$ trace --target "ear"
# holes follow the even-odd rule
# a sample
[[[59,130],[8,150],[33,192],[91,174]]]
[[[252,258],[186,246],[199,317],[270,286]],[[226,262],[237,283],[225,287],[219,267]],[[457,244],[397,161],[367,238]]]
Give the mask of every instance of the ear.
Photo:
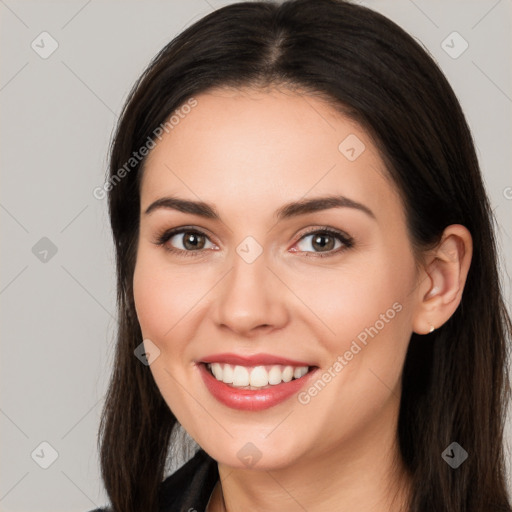
[[[472,257],[472,238],[468,229],[461,225],[450,225],[444,230],[441,240],[436,248],[428,252],[426,260],[419,278],[417,292],[417,304],[413,319],[413,331],[419,334],[427,334],[445,323],[452,315],[460,304],[461,299]]]

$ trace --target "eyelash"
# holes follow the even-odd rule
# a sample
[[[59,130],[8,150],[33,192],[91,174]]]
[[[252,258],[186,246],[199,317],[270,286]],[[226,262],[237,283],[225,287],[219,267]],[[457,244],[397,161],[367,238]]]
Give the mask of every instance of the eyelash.
[[[336,250],[325,253],[312,253],[309,251],[296,251],[305,253],[305,257],[323,258],[333,256],[353,247],[354,243],[353,238],[343,232],[326,227],[316,228],[303,234],[297,241],[296,244],[300,242],[304,238],[313,234],[326,234],[338,239],[345,246]],[[205,249],[193,251],[186,251],[164,245],[174,236],[183,233],[192,233],[207,237],[209,237],[201,231],[194,228],[190,228],[186,227],[174,228],[170,230],[166,230],[159,234],[154,242],[157,246],[161,246],[168,252],[182,256],[191,257],[201,256]]]

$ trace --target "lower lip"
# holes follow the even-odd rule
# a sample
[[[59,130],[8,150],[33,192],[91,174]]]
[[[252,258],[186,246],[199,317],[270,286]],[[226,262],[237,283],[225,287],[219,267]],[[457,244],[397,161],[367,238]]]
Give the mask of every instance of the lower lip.
[[[201,375],[206,386],[212,395],[220,402],[228,407],[241,410],[258,411],[267,409],[281,403],[300,391],[301,388],[305,386],[317,369],[315,368],[299,379],[295,379],[289,382],[271,386],[257,390],[243,389],[236,388],[217,380],[210,372],[204,363],[198,364]]]

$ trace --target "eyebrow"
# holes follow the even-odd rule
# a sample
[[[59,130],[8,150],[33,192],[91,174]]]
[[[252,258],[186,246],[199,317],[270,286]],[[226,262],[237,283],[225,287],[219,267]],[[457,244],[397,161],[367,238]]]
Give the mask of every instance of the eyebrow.
[[[374,213],[366,206],[358,202],[343,196],[337,195],[305,199],[288,203],[276,210],[275,215],[278,220],[286,219],[333,208],[337,208],[346,207],[355,209],[363,212],[373,219],[375,219]],[[187,200],[174,197],[163,197],[153,202],[145,211],[146,216],[157,209],[171,209],[200,216],[206,218],[216,220],[220,220],[220,216],[214,206],[204,202]]]

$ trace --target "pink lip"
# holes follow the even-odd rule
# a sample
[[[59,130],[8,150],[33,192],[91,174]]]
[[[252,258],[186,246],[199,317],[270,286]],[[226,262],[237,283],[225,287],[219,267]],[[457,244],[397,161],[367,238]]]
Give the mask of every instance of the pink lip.
[[[202,378],[211,395],[221,403],[231,408],[240,410],[251,411],[259,411],[267,409],[281,403],[295,394],[309,382],[318,368],[315,368],[301,378],[293,380],[289,382],[271,386],[257,390],[241,389],[235,388],[216,379],[207,368],[205,364],[197,363]],[[308,366],[305,364],[299,364],[296,366]]]
[[[308,362],[294,360],[263,353],[249,356],[245,356],[229,353],[221,353],[212,355],[202,358],[200,362],[207,363],[224,363],[243,366],[281,365],[286,366],[286,365],[293,366],[312,366],[312,364]]]

